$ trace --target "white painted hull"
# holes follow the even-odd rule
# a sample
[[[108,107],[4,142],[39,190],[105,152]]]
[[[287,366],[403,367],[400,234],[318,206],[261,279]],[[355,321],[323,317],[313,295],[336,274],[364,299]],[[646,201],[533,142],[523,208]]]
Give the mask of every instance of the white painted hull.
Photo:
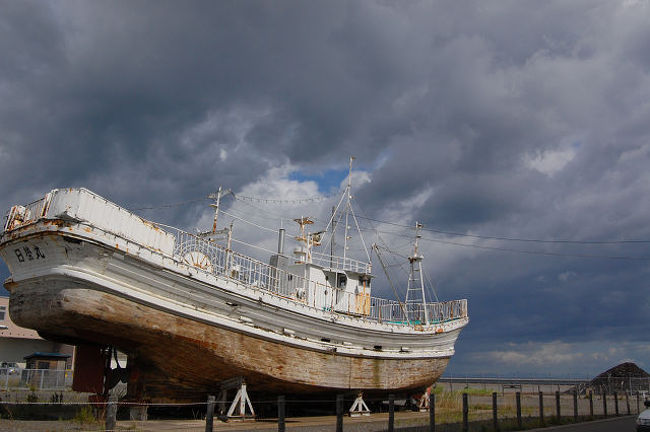
[[[146,247],[85,222],[43,219],[3,234],[0,253],[13,274],[6,286],[11,294],[10,313],[17,324],[37,330],[46,336],[78,342],[110,344],[127,353],[143,367],[146,392],[151,399],[187,399],[213,391],[219,381],[236,376],[245,376],[252,388],[275,392],[297,392],[359,390],[404,390],[427,387],[440,376],[453,353],[455,340],[469,319],[465,316],[429,327],[408,326],[322,310],[221,275],[209,273],[186,264],[156,248]]]

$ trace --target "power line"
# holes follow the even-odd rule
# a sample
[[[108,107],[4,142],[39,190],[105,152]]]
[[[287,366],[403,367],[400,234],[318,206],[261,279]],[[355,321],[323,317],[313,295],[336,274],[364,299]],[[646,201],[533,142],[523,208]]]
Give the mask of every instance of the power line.
[[[502,247],[490,246],[486,246],[474,244],[468,244],[430,238],[423,236],[420,238],[425,241],[463,247],[517,253],[529,255],[538,255],[577,258],[589,258],[604,259],[627,260],[650,260],[650,257],[642,256],[638,257],[630,256],[594,255],[595,254],[576,254],[556,252],[539,251]],[[369,228],[365,228],[364,231],[379,232],[377,233],[405,237],[403,233],[375,229]],[[390,252],[399,255],[392,250],[386,247],[383,247]]]
[[[585,258],[607,259],[618,260],[626,260],[643,261],[650,260],[650,257],[644,256],[637,257],[631,256],[616,256],[604,255],[582,254],[573,254],[539,251],[524,250],[518,249],[498,247],[475,245],[471,245],[423,237],[422,240],[456,246],[467,247],[481,249],[501,251],[532,255],[538,255],[562,257]]]
[[[620,244],[643,244],[650,243],[650,240],[623,240],[601,241],[567,240],[563,239],[555,240],[551,240],[524,238],[479,235],[440,230],[439,229],[423,227],[422,230],[448,235],[481,239],[486,239],[508,241],[557,244],[590,244],[597,245]],[[376,222],[395,226],[403,228],[413,229],[413,226],[407,225],[361,216],[359,218],[365,219]]]

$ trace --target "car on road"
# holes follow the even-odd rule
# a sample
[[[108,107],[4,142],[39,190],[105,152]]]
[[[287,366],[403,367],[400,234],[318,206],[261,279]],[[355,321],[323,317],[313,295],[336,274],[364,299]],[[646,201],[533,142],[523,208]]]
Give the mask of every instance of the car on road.
[[[650,432],[650,400],[645,400],[644,404],[647,409],[640,413],[636,420],[637,428],[637,432],[641,432],[642,431],[646,432]]]

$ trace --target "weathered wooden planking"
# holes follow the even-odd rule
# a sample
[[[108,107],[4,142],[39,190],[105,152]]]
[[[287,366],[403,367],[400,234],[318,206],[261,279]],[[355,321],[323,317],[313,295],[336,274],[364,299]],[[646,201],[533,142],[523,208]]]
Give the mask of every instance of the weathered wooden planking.
[[[36,282],[15,284],[12,288],[10,304],[12,319],[20,325],[57,337],[113,345],[129,354],[139,371],[138,379],[143,385],[141,396],[152,400],[197,399],[214,390],[219,381],[236,376],[244,376],[251,388],[272,392],[300,393],[304,392],[354,390],[390,390],[395,391],[422,388],[432,384],[442,373],[450,358],[398,359],[364,358],[304,349],[248,335],[161,311],[111,294],[90,289],[66,280],[47,279]]]

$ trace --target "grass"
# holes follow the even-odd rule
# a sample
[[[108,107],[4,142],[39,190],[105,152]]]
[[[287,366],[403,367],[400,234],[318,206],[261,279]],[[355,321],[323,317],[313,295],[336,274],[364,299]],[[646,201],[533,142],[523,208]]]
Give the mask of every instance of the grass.
[[[91,406],[83,406],[76,414],[73,420],[73,422],[81,425],[85,425],[99,423],[94,414]]]
[[[436,424],[459,424],[463,422],[462,401],[464,392],[468,395],[468,419],[471,431],[492,431],[492,397],[493,389],[477,388],[462,389],[450,391],[441,387],[437,387],[432,390],[435,395],[436,419]],[[546,393],[544,400],[544,424],[548,426],[574,423],[573,412],[573,397],[569,394],[562,394],[561,403],[561,419],[556,418],[554,393]],[[497,412],[499,429],[503,431],[511,431],[519,429],[516,417],[516,393],[503,391],[497,393]],[[529,429],[542,426],[539,417],[539,397],[537,393],[523,393],[521,399],[522,429]],[[579,416],[577,421],[582,422],[593,419],[588,416],[588,405],[585,398],[578,399]],[[599,407],[601,403],[594,398],[595,418],[601,418]],[[620,414],[625,414],[627,410],[625,404],[619,400]],[[614,416],[614,411],[609,407],[609,416]]]

